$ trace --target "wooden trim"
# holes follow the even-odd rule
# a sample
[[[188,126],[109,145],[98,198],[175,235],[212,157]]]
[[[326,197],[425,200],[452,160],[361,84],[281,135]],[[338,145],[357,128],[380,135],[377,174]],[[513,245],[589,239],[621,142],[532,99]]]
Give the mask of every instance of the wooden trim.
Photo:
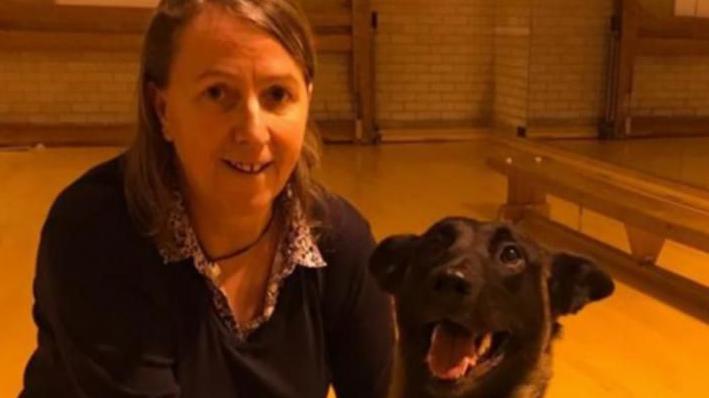
[[[633,118],[633,136],[670,136],[674,137],[681,136],[704,135],[709,135],[709,117],[642,117],[638,116]]]
[[[355,121],[351,120],[325,120],[321,121],[316,121],[318,131],[323,141],[329,143],[338,142],[353,142],[355,135]]]
[[[128,124],[83,124],[64,123],[60,124],[0,124],[0,147],[33,146],[40,144],[47,146],[124,146],[130,143],[135,132],[135,126]],[[351,120],[328,120],[315,122],[323,141],[328,142],[353,142],[355,122]]]
[[[709,40],[709,20],[705,18],[681,16],[663,17],[659,17],[643,11],[639,16],[639,22],[638,33],[641,38],[681,38],[703,40]],[[627,1],[638,1],[636,0],[624,0]]]
[[[342,35],[320,35],[315,37],[315,44],[318,51],[333,53],[351,53],[353,48],[352,37],[351,35],[340,34]]]
[[[144,33],[153,12],[151,9],[124,7],[72,6],[49,4],[33,4],[6,0],[0,3],[0,28],[7,30],[60,31],[69,32],[114,33]]]
[[[331,10],[326,9],[322,10],[306,10],[308,18],[316,33],[333,29],[338,29],[347,28],[351,30],[353,23],[353,18],[351,13],[345,9],[333,9]]]
[[[636,52],[637,56],[705,56],[709,55],[709,40],[673,38],[648,38],[639,41]]]
[[[539,239],[541,244],[555,250],[566,250],[587,255],[596,261],[599,266],[609,272],[616,279],[648,294],[704,322],[709,324],[709,288],[695,281],[659,267],[648,267],[638,263],[634,258],[621,251],[565,226],[561,225],[533,212],[528,212],[519,226],[525,231]]]
[[[135,132],[135,127],[128,124],[96,124],[90,125],[68,124],[42,125],[22,124],[0,124],[0,146],[33,146],[40,144],[47,146],[123,146],[129,144]]]
[[[639,6],[633,1],[622,1],[620,10],[621,20],[621,31],[617,48],[618,54],[616,58],[618,62],[615,73],[617,79],[614,96],[616,98],[614,102],[615,106],[612,122],[616,136],[623,137],[630,133],[630,114],[634,67],[636,55],[637,39],[637,15],[639,11]]]
[[[527,122],[526,133],[526,138],[545,138],[549,139],[560,138],[596,138],[598,135],[598,129],[599,119],[589,119],[587,120],[544,119],[532,119]]]
[[[139,51],[142,44],[142,37],[154,12],[152,9],[129,7],[73,6],[64,5],[21,3],[11,1],[6,3],[0,3],[0,50],[79,51],[84,50],[107,51]],[[347,9],[326,9],[307,13],[316,34],[315,38],[318,52],[349,53],[353,51],[352,15]]]
[[[139,52],[142,45],[142,35],[136,34],[97,33],[79,32],[55,32],[33,31],[14,31],[0,30],[0,51],[32,51],[55,52],[91,51],[122,52]]]
[[[130,34],[103,32],[94,33],[86,32],[64,32],[0,30],[0,51],[34,51],[57,52],[94,51],[111,51],[137,53],[142,49],[143,38],[142,34]],[[338,35],[329,34],[315,37],[317,51],[329,53],[350,53],[352,49],[352,37],[344,34]]]
[[[375,112],[374,105],[374,56],[372,43],[373,39],[373,29],[371,23],[371,11],[370,0],[352,0],[353,33],[352,75],[354,92],[356,117],[361,126],[362,135],[361,139],[365,142],[372,143],[376,135],[374,123]]]
[[[475,128],[467,127],[453,128],[449,127],[437,128],[427,128],[423,127],[417,128],[409,127],[407,128],[386,128],[380,130],[380,138],[382,142],[392,143],[415,142],[439,142],[462,141],[469,141],[485,139],[491,134],[489,128]]]
[[[129,33],[143,34],[154,13],[154,9],[150,8],[130,7],[118,7],[67,5],[29,3],[15,0],[3,0],[0,4],[0,28],[8,30],[25,30],[106,33]],[[326,32],[335,29],[350,31],[353,23],[351,12],[345,8],[329,8],[331,9],[305,10],[315,33]]]

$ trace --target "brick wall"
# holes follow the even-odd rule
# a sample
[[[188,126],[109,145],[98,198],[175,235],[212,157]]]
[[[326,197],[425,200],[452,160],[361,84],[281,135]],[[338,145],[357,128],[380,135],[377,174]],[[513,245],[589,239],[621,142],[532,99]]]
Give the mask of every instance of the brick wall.
[[[79,124],[88,123],[130,123],[134,117],[135,80],[137,75],[138,67],[135,54],[93,52],[89,53],[43,52],[0,52],[0,85],[3,93],[0,97],[0,123],[27,123],[42,124],[65,123]]]
[[[509,126],[542,124],[593,125],[603,115],[609,23],[614,0],[372,0],[372,5],[380,14],[380,24],[376,39],[377,117],[382,127],[443,122],[462,125],[495,123]],[[33,52],[0,52],[0,123],[129,123],[133,120],[135,80],[137,54]],[[709,115],[709,59],[673,59],[641,58],[637,64],[633,113],[639,115]],[[323,120],[351,119],[353,112],[353,100],[350,93],[351,60],[345,55],[323,54],[320,59],[313,109],[314,117]],[[672,15],[672,0],[640,0],[649,10],[666,15]],[[346,4],[340,0],[302,0],[307,8],[331,7]]]
[[[594,125],[603,114],[610,25],[610,19],[613,13],[613,0],[584,1],[580,0],[532,0],[531,24],[532,28],[530,63],[529,102],[529,124],[585,124]]]
[[[131,124],[135,118],[135,88],[138,70],[138,54],[97,52],[84,53],[54,52],[16,52],[0,51],[0,124],[30,123],[36,124]],[[353,119],[353,103],[350,92],[350,57],[341,55],[325,54],[319,57],[318,73],[312,108],[314,117],[320,120]],[[307,0],[305,5],[310,7],[336,5],[340,0]],[[35,2],[47,0],[27,0]]]
[[[635,72],[634,93],[631,104],[633,115],[652,116],[709,116],[709,57],[688,57],[670,58],[642,57],[636,65]]]
[[[504,128],[522,126],[527,125],[528,111],[528,98],[530,27],[530,0],[497,0],[495,11],[494,44],[494,81],[495,91],[493,108],[494,112],[493,118],[496,125]]]
[[[492,27],[494,16],[494,0],[373,0],[373,7],[379,12],[380,22],[376,40],[377,114],[381,126],[443,120],[466,124],[488,123],[491,115],[493,91],[492,71],[493,51]]]

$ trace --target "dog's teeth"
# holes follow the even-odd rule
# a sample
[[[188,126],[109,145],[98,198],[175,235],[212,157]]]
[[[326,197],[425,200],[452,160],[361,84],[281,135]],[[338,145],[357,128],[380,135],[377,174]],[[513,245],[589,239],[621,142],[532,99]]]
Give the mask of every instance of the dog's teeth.
[[[477,352],[478,356],[482,356],[483,355],[490,349],[492,341],[492,334],[490,333],[486,333],[488,334],[485,334],[478,348]]]

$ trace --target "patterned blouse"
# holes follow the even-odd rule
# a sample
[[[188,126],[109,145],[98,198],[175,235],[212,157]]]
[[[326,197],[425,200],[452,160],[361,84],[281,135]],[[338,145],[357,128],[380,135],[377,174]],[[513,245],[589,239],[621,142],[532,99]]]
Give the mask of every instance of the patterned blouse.
[[[196,269],[205,279],[213,295],[214,305],[219,317],[241,342],[262,325],[269,320],[275,309],[280,289],[285,279],[299,266],[311,268],[319,268],[327,266],[316,244],[310,228],[298,202],[293,201],[287,227],[279,242],[269,276],[262,312],[247,323],[239,324],[234,317],[225,294],[218,284],[218,278],[221,272],[220,264],[210,261],[200,245],[188,216],[182,195],[176,191],[172,210],[169,216],[169,225],[174,234],[174,248],[161,247],[159,250],[165,264],[192,258]]]

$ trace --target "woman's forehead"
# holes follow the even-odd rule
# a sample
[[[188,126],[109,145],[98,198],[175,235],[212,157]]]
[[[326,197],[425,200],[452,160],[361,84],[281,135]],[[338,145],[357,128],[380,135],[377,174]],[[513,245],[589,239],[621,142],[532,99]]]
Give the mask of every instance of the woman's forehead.
[[[236,74],[250,73],[279,76],[290,75],[296,77],[301,75],[300,69],[294,60],[278,41],[267,33],[245,20],[230,13],[210,7],[203,11],[188,25],[180,36],[174,67],[192,80],[197,80],[212,70]]]

